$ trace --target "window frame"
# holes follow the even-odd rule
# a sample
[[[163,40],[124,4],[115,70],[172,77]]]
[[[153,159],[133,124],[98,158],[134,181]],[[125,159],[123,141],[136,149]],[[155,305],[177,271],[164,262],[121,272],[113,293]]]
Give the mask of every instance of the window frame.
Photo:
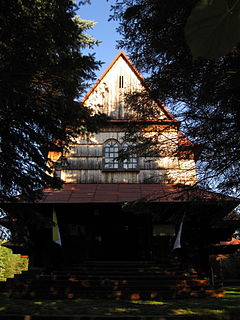
[[[138,158],[135,154],[131,154],[130,156],[122,161],[122,166],[124,170],[132,171],[139,170],[139,163]],[[128,146],[125,148],[128,148],[131,144],[130,142],[126,142],[126,141],[121,144],[121,150],[124,150],[125,146]],[[129,167],[125,168],[124,165],[126,164],[128,166],[135,165],[135,167]],[[135,145],[136,144],[132,145],[135,146]]]
[[[119,80],[118,87],[119,89],[123,89],[124,87],[124,76],[123,75],[119,75]]]
[[[123,172],[136,172],[140,171],[139,166],[139,159],[137,156],[133,158],[136,159],[136,167],[134,168],[124,168],[124,161],[128,160],[126,159],[123,160],[119,159],[117,160],[118,166],[117,168],[106,168],[106,145],[110,142],[114,142],[118,144],[118,157],[125,144],[127,144],[127,142],[120,143],[118,140],[114,139],[109,139],[104,142],[102,152],[103,152],[102,157],[102,171]],[[111,157],[108,158],[111,159]]]
[[[111,153],[111,150],[108,151],[109,154],[113,153],[111,154],[117,153],[117,157],[119,156],[120,148],[120,143],[115,139],[108,139],[103,145],[103,157],[102,166],[102,170],[107,171],[117,171],[119,169],[119,160],[116,160],[116,162],[118,165],[115,169],[114,167],[111,168],[104,167],[108,164],[112,162],[107,162],[106,159],[112,160],[110,159],[113,159],[113,166],[114,166],[114,162],[116,158],[115,156],[114,158],[110,156],[108,157],[106,157],[106,148],[115,148],[114,145],[117,145],[118,147],[118,152],[114,152],[116,151],[114,149]],[[112,145],[111,147],[111,143],[115,143]],[[109,145],[109,146],[106,145],[110,144]]]

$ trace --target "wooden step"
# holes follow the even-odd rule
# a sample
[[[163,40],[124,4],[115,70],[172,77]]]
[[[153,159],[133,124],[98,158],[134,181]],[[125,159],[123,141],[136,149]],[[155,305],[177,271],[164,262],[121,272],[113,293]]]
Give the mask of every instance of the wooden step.
[[[204,296],[211,288],[207,279],[199,279],[194,272],[188,272],[178,269],[176,265],[172,265],[170,270],[168,265],[162,265],[145,262],[142,268],[142,262],[115,262],[104,262],[88,263],[66,267],[50,272],[43,271],[28,277],[26,272],[24,281],[18,281],[12,293],[12,297],[27,298],[37,298],[54,299],[73,298],[134,299],[166,299],[180,297]]]

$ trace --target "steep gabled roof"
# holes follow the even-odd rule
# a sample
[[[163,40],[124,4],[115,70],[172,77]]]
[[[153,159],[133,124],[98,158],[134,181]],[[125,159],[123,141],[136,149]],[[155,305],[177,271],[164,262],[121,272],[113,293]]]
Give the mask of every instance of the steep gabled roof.
[[[95,90],[110,71],[120,58],[122,58],[127,64],[138,79],[142,85],[146,90],[146,91],[150,91],[152,90],[148,87],[144,78],[141,74],[133,64],[128,57],[123,51],[120,51],[119,53],[112,62],[102,75],[93,86],[85,96],[82,101],[84,104],[86,101],[91,95]],[[160,100],[156,98],[155,102],[159,105],[166,117],[170,120],[174,122],[179,122],[169,111],[164,104],[162,104]]]
[[[97,81],[93,86],[88,92],[85,96],[82,101],[84,103],[96,88],[99,84],[105,77],[108,72],[109,72],[119,59],[121,57],[126,61],[129,66],[136,75],[141,82],[144,87],[145,80],[138,70],[136,68],[129,59],[126,54],[122,51],[119,52],[119,53],[108,67]]]

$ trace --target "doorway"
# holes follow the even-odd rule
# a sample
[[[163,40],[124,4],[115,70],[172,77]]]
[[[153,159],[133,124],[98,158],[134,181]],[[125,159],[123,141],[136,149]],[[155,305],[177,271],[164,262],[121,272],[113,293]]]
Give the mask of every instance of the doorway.
[[[100,240],[101,244],[100,257],[98,258],[105,260],[134,260],[138,259],[138,239],[139,235],[136,221],[134,221],[133,217],[122,213],[123,214],[106,215],[102,215],[101,220],[99,227]]]

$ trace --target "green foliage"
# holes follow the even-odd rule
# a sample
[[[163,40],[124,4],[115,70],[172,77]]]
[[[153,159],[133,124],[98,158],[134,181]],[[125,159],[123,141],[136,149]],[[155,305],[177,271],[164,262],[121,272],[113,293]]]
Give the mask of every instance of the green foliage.
[[[0,200],[9,200],[18,193],[30,200],[37,198],[35,191],[47,186],[59,186],[59,180],[49,174],[53,171],[46,163],[48,151],[53,149],[61,151],[64,147],[68,145],[74,135],[82,130],[80,126],[89,131],[97,130],[101,119],[100,115],[93,115],[92,110],[86,109],[77,101],[86,88],[88,82],[93,80],[95,76],[94,71],[99,68],[100,62],[96,61],[93,55],[87,55],[83,53],[83,49],[98,44],[93,38],[85,34],[86,30],[93,27],[94,22],[83,20],[76,16],[77,5],[72,0],[49,0],[2,0],[0,18],[0,94],[1,98],[0,111],[0,133],[1,141],[0,164],[1,162],[0,175],[1,184],[0,193]]]
[[[2,281],[6,281],[8,277],[9,278],[13,278],[15,274],[21,274],[23,270],[24,271],[28,271],[28,258],[22,258],[20,254],[13,254],[11,250],[5,247],[1,246],[1,243],[0,246],[0,282]]]
[[[196,58],[200,56],[207,58],[216,58],[228,54],[240,41],[240,0],[201,0],[192,11],[188,19],[185,29],[186,38],[191,50],[193,57]]]

